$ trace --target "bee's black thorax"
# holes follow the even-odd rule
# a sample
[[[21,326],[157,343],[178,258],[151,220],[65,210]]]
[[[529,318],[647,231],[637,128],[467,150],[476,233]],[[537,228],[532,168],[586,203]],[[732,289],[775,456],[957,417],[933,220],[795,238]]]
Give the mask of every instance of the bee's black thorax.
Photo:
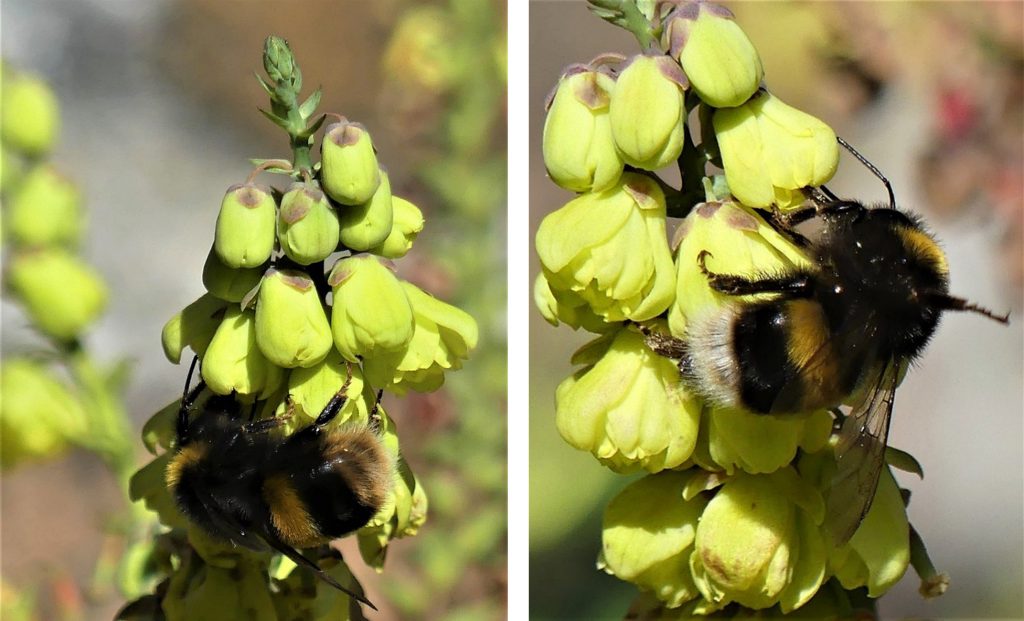
[[[928,302],[927,292],[947,293],[948,283],[944,255],[934,240],[910,217],[894,209],[876,208],[847,213],[827,219],[821,241],[813,247],[820,270],[814,293],[825,311],[833,333],[848,335],[848,351],[857,349],[856,344],[874,349],[865,353],[878,359],[913,358],[921,352],[937,325],[942,310]]]

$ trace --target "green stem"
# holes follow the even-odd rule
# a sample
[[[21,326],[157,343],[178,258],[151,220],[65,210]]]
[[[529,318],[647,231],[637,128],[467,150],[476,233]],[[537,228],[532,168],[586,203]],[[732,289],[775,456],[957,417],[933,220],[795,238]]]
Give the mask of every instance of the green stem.
[[[627,30],[633,34],[638,41],[641,47],[645,51],[658,48],[658,37],[648,19],[639,9],[635,0],[588,0],[592,11],[604,19]]]

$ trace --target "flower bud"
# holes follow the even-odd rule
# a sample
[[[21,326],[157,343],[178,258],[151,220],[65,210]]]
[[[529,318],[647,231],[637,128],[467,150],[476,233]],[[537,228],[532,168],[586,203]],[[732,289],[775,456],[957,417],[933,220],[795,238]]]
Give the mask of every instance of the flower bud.
[[[361,357],[400,350],[411,341],[414,328],[413,309],[405,291],[393,273],[375,257],[366,255],[342,258],[335,264],[329,277],[329,283],[333,288],[333,303],[331,325],[335,345],[344,358],[352,362],[358,362]]]
[[[676,61],[667,56],[653,56],[637,55],[620,74],[611,95],[609,111],[611,130],[620,154],[625,163],[647,170],[658,170],[675,161],[680,155],[683,148],[685,112],[683,90],[687,87],[686,78]]]
[[[4,145],[31,157],[43,155],[51,149],[59,131],[60,122],[58,101],[49,86],[38,77],[24,74],[14,75],[7,71],[3,82],[2,97],[2,105],[3,113],[0,117],[0,132]]]
[[[175,315],[165,324],[161,335],[164,352],[169,361],[178,364],[183,350],[187,345],[198,356],[203,357],[207,348],[223,318],[228,302],[208,293],[206,293]]]
[[[365,385],[360,367],[346,362],[333,347],[326,357],[320,362],[305,368],[296,368],[289,374],[288,391],[295,414],[302,425],[311,423],[320,413],[329,401],[345,384],[347,378],[351,375],[349,386],[345,394],[349,397],[335,419],[335,424],[343,424],[354,418],[363,421],[368,420],[369,409],[363,395]],[[281,411],[289,406],[282,402]]]
[[[665,471],[636,481],[619,493],[605,509],[602,528],[602,550],[599,568],[644,590],[652,591],[657,598],[673,608],[699,596],[689,570],[689,559],[693,549],[698,520],[708,501],[703,494],[687,500],[683,496],[683,489],[692,476],[690,472]]]
[[[763,67],[758,53],[729,10],[722,6],[707,2],[692,2],[681,6],[672,13],[665,28],[665,39],[673,57],[678,59],[693,89],[704,102],[716,108],[740,106],[755,93],[764,75]]]
[[[340,240],[348,248],[359,251],[364,251],[383,243],[390,233],[393,225],[393,202],[388,174],[382,169],[380,184],[370,199],[361,204],[346,208],[340,215]]]
[[[369,201],[376,191],[381,181],[381,173],[370,135],[361,124],[344,121],[330,124],[326,129],[321,144],[321,167],[320,180],[324,190],[333,200],[344,205],[358,205]]]
[[[398,351],[375,354],[364,361],[364,371],[372,385],[387,387],[398,394],[403,394],[407,387],[420,392],[430,392],[440,387],[444,380],[444,371],[461,368],[462,362],[476,346],[478,338],[478,328],[474,319],[464,311],[437,299],[409,283],[400,282],[412,307],[415,327],[412,338],[404,348]]]
[[[734,202],[711,202],[697,205],[678,227],[675,238],[679,245],[676,254],[677,281],[674,302],[669,311],[669,326],[673,335],[682,336],[688,323],[718,312],[724,307],[735,303],[735,297],[717,292],[710,287],[707,277],[699,269],[698,258],[702,252],[710,253],[703,258],[707,269],[714,273],[753,276],[757,274],[791,271],[796,268],[811,265],[802,250],[775,230],[750,208]]]
[[[540,273],[535,281],[534,292],[534,301],[542,316],[553,326],[558,326],[560,322],[568,325],[574,329],[582,327],[590,332],[601,333],[606,332],[614,328],[615,324],[605,323],[602,318],[594,314],[584,300],[570,291],[561,291],[556,295],[551,289],[543,273]]]
[[[876,598],[881,596],[899,581],[907,570],[911,558],[909,527],[904,500],[889,468],[884,467],[871,506],[857,530],[846,545],[833,552],[830,562],[839,581],[846,590],[867,587],[869,597]]]
[[[578,449],[590,452],[605,465],[617,471],[629,471],[641,468],[654,472],[679,466],[689,459],[696,443],[702,403],[682,391],[678,369],[674,362],[653,352],[645,345],[643,336],[634,330],[624,329],[598,339],[608,343],[606,351],[593,364],[563,381],[556,391],[556,426],[566,442]]]
[[[287,41],[279,36],[268,36],[264,43],[263,62],[264,68],[271,80],[275,82],[290,82],[301,81],[301,74],[294,61],[294,56]]]
[[[270,268],[267,272],[259,291],[255,314],[256,340],[260,350],[268,361],[278,366],[287,368],[312,366],[325,358],[332,347],[331,329],[317,291],[311,278],[301,271]]]
[[[674,296],[673,272],[666,234],[666,208],[663,192],[653,180],[638,173],[624,173],[617,185],[603,192],[583,194],[544,218],[537,232],[536,248],[551,290],[556,294],[571,291],[586,302],[594,313],[611,322],[627,320],[642,321],[657,316],[671,304]]]
[[[785,209],[803,202],[801,188],[822,185],[832,178],[838,165],[839,151],[835,133],[830,127],[815,117],[787,105],[769,93],[761,92],[738,107],[718,110],[714,113],[713,122],[729,188],[738,201],[753,207],[766,207],[774,204]]]
[[[423,228],[425,223],[422,213],[418,207],[412,203],[399,197],[392,197],[393,215],[393,225],[390,233],[382,243],[368,250],[370,253],[392,259],[401,258],[410,250],[418,234]]]
[[[79,336],[86,326],[94,322],[106,307],[107,295],[106,286],[94,270],[68,251],[57,248],[48,248],[17,254],[12,261],[8,275],[8,283],[12,291],[21,298],[29,315],[36,326],[49,335],[62,340],[69,340]]]
[[[710,407],[705,409],[702,421],[707,431],[708,452],[714,463],[701,465],[716,470],[723,468],[729,475],[738,469],[748,473],[770,473],[792,462],[799,448],[806,452],[820,451],[827,443],[832,430],[832,416],[825,410],[782,416],[771,416],[750,412],[740,408]]]
[[[338,247],[339,233],[339,220],[338,215],[322,192],[311,184],[294,183],[282,199],[278,222],[278,236],[281,248],[289,258],[302,265],[307,265],[326,259]]]
[[[20,183],[24,177],[25,173],[25,163],[0,143],[0,192],[9,195]]]
[[[826,548],[819,526],[824,514],[822,497],[789,466],[772,474],[760,475],[740,475],[727,481],[717,492],[703,511],[696,530],[695,548],[689,564],[695,584],[705,599],[723,605],[733,601],[750,608],[761,609],[778,604],[784,613],[800,606],[812,597],[825,578]]]
[[[233,392],[246,396],[253,395],[263,396],[271,394],[282,382],[284,373],[282,369],[270,363],[262,354],[256,343],[256,324],[254,311],[241,309],[231,304],[208,347],[201,366],[202,376],[210,389],[217,394],[227,395]]]
[[[20,246],[51,245],[76,246],[84,231],[84,223],[79,192],[73,184],[50,166],[40,165],[31,170],[18,185],[11,199],[6,220],[7,234]]]
[[[86,414],[78,400],[39,363],[26,359],[6,359],[0,371],[0,450],[0,465],[6,468],[27,459],[52,457],[59,453],[69,440],[86,432]]]
[[[601,191],[615,183],[623,171],[623,162],[613,141],[609,113],[609,101],[616,82],[609,76],[601,72],[580,70],[563,75],[560,80],[545,121],[543,137],[543,155],[548,174],[553,181],[565,189],[577,192]]]
[[[232,268],[222,263],[214,247],[210,248],[202,273],[202,282],[209,293],[225,301],[236,303],[241,302],[249,292],[259,285],[266,269],[266,264],[251,268]]]
[[[276,203],[269,187],[253,183],[236,184],[229,188],[222,201],[216,224],[214,247],[222,263],[230,268],[248,268],[260,266],[269,259],[273,250],[275,238]]]

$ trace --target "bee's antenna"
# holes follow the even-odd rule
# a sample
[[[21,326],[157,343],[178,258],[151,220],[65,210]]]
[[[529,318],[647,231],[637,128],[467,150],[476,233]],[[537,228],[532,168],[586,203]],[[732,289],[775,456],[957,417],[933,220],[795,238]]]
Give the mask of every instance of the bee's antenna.
[[[1008,324],[1009,312],[1001,316],[997,315],[992,311],[963,299],[941,293],[933,293],[928,296],[937,303],[941,309],[946,310],[975,312],[1000,323],[1004,324]]]
[[[895,209],[896,205],[894,194],[891,184],[881,171],[863,156],[859,152],[843,139],[837,135],[837,142],[848,151],[861,163],[873,173],[876,177],[880,179],[887,189],[889,197],[890,208]]]

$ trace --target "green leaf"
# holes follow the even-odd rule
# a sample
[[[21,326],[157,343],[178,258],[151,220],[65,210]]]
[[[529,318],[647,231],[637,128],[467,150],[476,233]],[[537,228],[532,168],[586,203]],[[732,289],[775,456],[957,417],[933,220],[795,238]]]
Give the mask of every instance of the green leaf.
[[[321,101],[322,91],[321,87],[318,87],[299,107],[299,113],[303,120],[309,119],[313,114]]]
[[[276,115],[261,108],[257,109],[267,118],[276,125],[287,131],[289,130],[289,123],[287,119],[284,119]]]
[[[923,469],[919,462],[911,454],[887,445],[885,452],[885,460],[889,465],[902,471],[918,475],[923,480]]]
[[[256,72],[253,73],[255,77],[265,92],[272,98],[274,97],[274,87],[267,82],[263,77]]]

